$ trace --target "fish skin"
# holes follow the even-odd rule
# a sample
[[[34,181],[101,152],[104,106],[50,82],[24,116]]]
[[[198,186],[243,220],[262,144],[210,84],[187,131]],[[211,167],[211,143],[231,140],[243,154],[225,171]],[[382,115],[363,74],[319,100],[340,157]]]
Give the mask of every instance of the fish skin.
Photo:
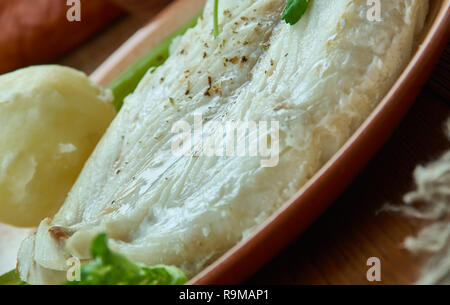
[[[147,74],[134,94],[127,98],[123,108],[95,150],[58,214],[49,222],[42,222],[42,230],[25,242],[19,254],[19,269],[22,279],[47,284],[48,278],[38,274],[52,272],[59,277],[66,268],[61,262],[72,255],[88,260],[90,240],[100,232],[106,232],[110,238],[111,248],[124,254],[133,260],[150,265],[162,263],[179,266],[192,277],[242,239],[298,191],[345,142],[376,106],[393,84],[409,61],[414,47],[414,38],[421,31],[429,2],[421,0],[382,1],[382,22],[369,22],[366,18],[367,5],[365,0],[315,0],[301,20],[292,27],[279,20],[285,1],[221,1],[221,35],[215,41],[212,34],[212,1],[208,1],[204,19],[173,46],[173,54],[163,66]],[[267,168],[260,167],[260,157],[174,157],[171,151],[171,125],[180,119],[193,123],[193,114],[199,112],[205,117],[224,122],[232,120],[280,121],[280,159],[277,167]],[[67,240],[59,241],[48,237],[50,226],[61,226],[72,234]],[[225,61],[236,57],[247,57],[247,62],[235,64]],[[204,94],[214,85],[219,89]],[[230,10],[232,15],[228,18],[226,10]],[[44,254],[48,248],[52,255]]]

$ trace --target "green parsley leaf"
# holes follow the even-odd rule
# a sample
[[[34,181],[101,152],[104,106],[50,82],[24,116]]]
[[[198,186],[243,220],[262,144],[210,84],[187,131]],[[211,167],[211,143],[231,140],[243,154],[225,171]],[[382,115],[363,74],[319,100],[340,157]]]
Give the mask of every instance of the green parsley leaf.
[[[295,24],[299,21],[306,11],[308,7],[310,0],[288,0],[286,6],[286,7],[281,16],[281,19],[285,21],[287,23],[291,25]]]

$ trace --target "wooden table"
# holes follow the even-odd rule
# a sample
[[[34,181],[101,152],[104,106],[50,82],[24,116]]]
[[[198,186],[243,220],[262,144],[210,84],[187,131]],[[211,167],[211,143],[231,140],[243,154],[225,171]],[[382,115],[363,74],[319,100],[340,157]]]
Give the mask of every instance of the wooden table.
[[[450,47],[427,85],[422,92],[408,115],[390,140],[370,165],[324,215],[286,250],[251,278],[248,284],[368,284],[366,273],[369,268],[366,264],[369,257],[377,257],[381,259],[382,284],[402,284],[413,283],[418,277],[420,268],[425,258],[413,256],[402,248],[402,242],[406,236],[416,234],[424,223],[398,215],[378,212],[385,203],[402,203],[402,195],[413,188],[412,172],[417,164],[425,163],[438,157],[450,145],[443,134],[443,124],[450,115],[448,83],[450,79],[449,67],[450,59]],[[133,33],[147,22],[148,18],[126,16],[69,55],[61,59],[58,63],[75,67],[89,74]]]

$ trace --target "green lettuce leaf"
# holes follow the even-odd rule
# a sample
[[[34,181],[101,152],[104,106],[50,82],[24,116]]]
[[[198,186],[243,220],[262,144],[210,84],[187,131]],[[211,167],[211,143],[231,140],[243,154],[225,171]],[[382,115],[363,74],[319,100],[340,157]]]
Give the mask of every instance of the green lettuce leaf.
[[[92,241],[91,251],[93,258],[93,262],[81,266],[81,281],[66,282],[67,285],[183,285],[187,280],[186,275],[178,268],[171,266],[158,265],[150,267],[142,264],[134,263],[124,256],[109,249],[107,242],[107,238],[106,234],[100,234]]]
[[[11,271],[0,276],[0,285],[25,285],[28,283],[23,282],[20,278],[16,270],[11,270]]]

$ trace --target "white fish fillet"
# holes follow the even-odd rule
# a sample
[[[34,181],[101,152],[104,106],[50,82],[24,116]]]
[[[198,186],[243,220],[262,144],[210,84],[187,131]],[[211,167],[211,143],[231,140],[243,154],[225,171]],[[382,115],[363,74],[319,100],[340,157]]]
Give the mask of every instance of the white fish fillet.
[[[279,20],[285,0],[222,0],[220,10],[220,37],[215,41],[212,34],[212,1],[208,1],[204,18],[172,47],[173,54],[164,65],[146,75],[134,94],[130,96],[89,160],[62,208],[54,218],[43,220],[36,235],[25,240],[19,253],[18,268],[22,279],[33,284],[62,282],[65,276],[66,259],[73,256],[88,260],[91,239],[100,232],[107,232],[111,247],[136,261],[151,265],[160,263],[178,266],[193,276],[239,241],[285,202],[339,149],[379,102],[393,84],[411,58],[415,36],[421,31],[428,8],[428,0],[381,0],[381,21],[371,22],[366,18],[369,7],[366,0],[313,0],[305,16],[293,27]],[[194,113],[202,113],[204,118],[222,121],[280,121],[280,157],[278,166],[271,168],[261,167],[259,157],[175,157],[170,148],[175,135],[170,132],[173,123],[180,120],[192,122]],[[54,227],[67,233],[67,239],[54,238]]]

